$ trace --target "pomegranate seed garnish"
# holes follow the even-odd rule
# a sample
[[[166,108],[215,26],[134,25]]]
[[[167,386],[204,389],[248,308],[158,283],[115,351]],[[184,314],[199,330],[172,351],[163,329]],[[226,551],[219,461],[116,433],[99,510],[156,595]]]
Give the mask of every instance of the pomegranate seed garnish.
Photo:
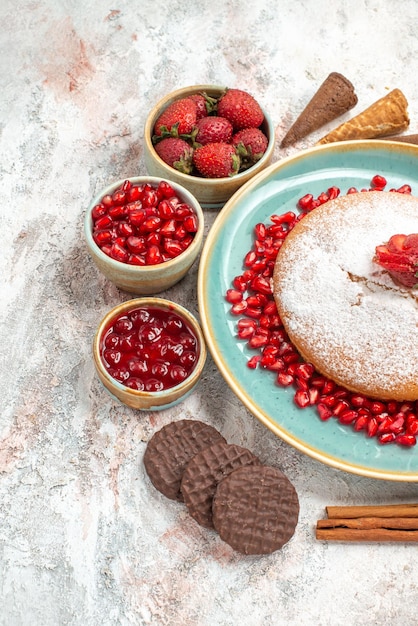
[[[370,410],[372,414],[376,415],[384,412],[386,407],[384,403],[377,401],[372,401],[370,405]]]
[[[246,310],[247,308],[247,304],[245,300],[244,299],[240,302],[235,304],[231,307],[230,312],[235,315],[239,315],[243,314]]]
[[[359,415],[357,419],[355,421],[353,426],[355,431],[359,431],[367,428],[369,417],[366,415]]]
[[[237,276],[232,280],[234,288],[242,292],[245,292],[247,287],[248,282],[244,277],[243,275],[239,275],[241,276]]]
[[[310,211],[313,200],[313,195],[311,194],[304,194],[306,195],[301,198],[300,198],[298,202],[298,206],[301,210],[306,211]]]
[[[395,442],[403,446],[409,447],[417,445],[416,444],[416,438],[414,435],[410,434],[400,434],[395,437]]]
[[[378,428],[378,422],[376,418],[377,417],[371,417],[368,422],[367,427],[367,433],[368,437],[372,437],[376,435]]]
[[[396,190],[396,192],[406,194],[411,194],[412,190],[410,185],[406,184],[404,184]]]
[[[330,419],[333,415],[332,411],[326,404],[320,403],[317,405],[317,409],[320,419],[324,421]]]
[[[340,423],[345,424],[350,424],[358,418],[358,412],[352,409],[346,409],[339,414],[338,418]]]
[[[374,175],[371,181],[371,186],[374,188],[382,189],[386,186],[387,182],[387,181],[383,176],[379,175]]]
[[[251,369],[255,369],[259,363],[261,358],[262,357],[257,355],[252,357],[247,361],[247,367]]]
[[[312,376],[314,372],[314,368],[312,364],[304,362],[299,364],[296,370],[296,375],[306,381],[308,381]]]
[[[229,303],[233,304],[239,302],[241,302],[243,298],[243,294],[242,292],[235,289],[228,289],[226,293],[226,299]]]
[[[298,389],[294,395],[294,399],[296,403],[299,407],[303,408],[310,405],[310,402],[309,395],[305,390],[299,389]]]
[[[289,386],[293,384],[295,379],[292,375],[285,371],[283,373],[282,371],[278,373],[277,378],[277,382],[282,386]]]
[[[378,439],[379,443],[384,444],[391,443],[395,441],[396,440],[396,436],[395,434],[391,432],[387,432],[382,434],[378,436]]]

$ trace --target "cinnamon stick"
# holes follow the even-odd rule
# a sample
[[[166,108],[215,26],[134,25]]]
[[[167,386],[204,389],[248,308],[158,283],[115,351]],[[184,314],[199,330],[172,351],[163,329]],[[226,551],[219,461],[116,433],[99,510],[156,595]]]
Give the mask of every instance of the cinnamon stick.
[[[378,517],[398,517],[396,518],[414,517],[418,518],[418,504],[400,504],[398,505],[379,505],[357,506],[327,506],[326,511],[329,519],[340,518]]]
[[[418,518],[411,518],[395,517],[391,518],[387,517],[361,517],[359,518],[354,518],[328,519],[318,520],[317,524],[317,528],[324,529],[330,529],[343,528],[369,530],[376,529],[399,530],[416,530],[418,534]]]

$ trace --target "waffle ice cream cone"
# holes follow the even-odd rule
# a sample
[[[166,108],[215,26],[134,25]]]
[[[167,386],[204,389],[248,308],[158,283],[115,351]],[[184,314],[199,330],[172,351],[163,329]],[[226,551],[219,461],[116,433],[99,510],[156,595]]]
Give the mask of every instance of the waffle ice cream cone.
[[[408,103],[403,93],[398,89],[394,89],[385,96],[374,103],[365,110],[350,120],[342,124],[320,140],[317,144],[324,144],[341,141],[360,139],[371,139],[395,134],[404,131],[409,125],[409,118],[407,110]]]
[[[358,100],[351,82],[341,74],[334,72],[327,77],[286,134],[281,143],[281,147],[283,148],[293,144],[324,125],[345,113],[356,105]]]

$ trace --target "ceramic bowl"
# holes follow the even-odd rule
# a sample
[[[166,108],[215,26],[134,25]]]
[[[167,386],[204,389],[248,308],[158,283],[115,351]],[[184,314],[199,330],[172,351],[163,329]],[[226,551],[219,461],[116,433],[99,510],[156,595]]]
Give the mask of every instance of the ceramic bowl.
[[[140,410],[159,410],[168,408],[182,401],[192,392],[199,381],[206,361],[207,353],[204,337],[198,321],[189,311],[180,305],[166,299],[150,297],[132,299],[116,306],[106,314],[99,324],[93,342],[93,355],[96,371],[102,383],[111,396],[129,407]],[[132,388],[121,382],[111,375],[104,363],[105,338],[114,328],[114,324],[117,319],[130,319],[134,311],[138,314],[138,309],[142,311],[156,310],[164,317],[173,315],[181,319],[184,325],[188,329],[187,340],[194,337],[196,358],[194,364],[188,366],[188,376],[181,382],[157,391],[149,391]],[[137,349],[138,360],[144,358],[145,351],[155,349],[156,343],[152,343],[148,334],[145,343]],[[138,338],[138,333],[144,333],[141,326],[142,321],[135,321],[131,332]],[[145,385],[151,375],[148,370],[143,376],[143,381]],[[178,347],[172,354],[174,363],[179,356]],[[151,366],[159,360],[154,357],[148,356]],[[128,341],[132,341],[132,337],[121,335]],[[174,334],[173,344],[178,339],[178,335]],[[170,359],[166,354],[164,358]],[[188,350],[186,345],[183,350]]]
[[[92,212],[95,206],[99,204],[102,198],[120,188],[127,179],[134,185],[149,183],[156,188],[161,181],[161,177],[141,176],[117,181],[100,191],[91,202],[85,214],[84,227],[84,233],[90,255],[98,268],[104,275],[120,289],[136,295],[150,295],[157,294],[169,288],[182,279],[186,274],[198,256],[202,245],[204,229],[204,217],[202,209],[196,198],[186,189],[177,183],[170,180],[167,180],[181,200],[191,206],[198,219],[198,229],[191,244],[179,255],[167,261],[153,265],[133,265],[116,260],[103,252],[93,239],[93,223]]]
[[[169,178],[188,189],[197,199],[203,208],[222,208],[225,203],[241,186],[266,167],[272,159],[275,139],[274,127],[268,114],[263,110],[265,118],[261,128],[269,139],[268,148],[262,158],[250,168],[231,177],[226,178],[212,179],[185,174],[169,166],[157,155],[152,142],[153,129],[156,121],[163,110],[174,101],[202,91],[213,97],[218,97],[225,91],[224,87],[212,85],[196,85],[177,90],[165,96],[153,107],[146,120],[144,131],[144,155],[146,168],[150,175]]]

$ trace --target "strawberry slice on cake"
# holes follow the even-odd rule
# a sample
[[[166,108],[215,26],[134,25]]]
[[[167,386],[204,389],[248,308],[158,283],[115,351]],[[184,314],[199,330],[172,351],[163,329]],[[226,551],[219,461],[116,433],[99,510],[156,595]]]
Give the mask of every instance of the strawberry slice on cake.
[[[415,233],[410,235],[398,234],[391,236],[388,242],[377,246],[375,250],[374,262],[378,264],[386,270],[391,276],[395,283],[411,288],[418,288],[418,234]]]

